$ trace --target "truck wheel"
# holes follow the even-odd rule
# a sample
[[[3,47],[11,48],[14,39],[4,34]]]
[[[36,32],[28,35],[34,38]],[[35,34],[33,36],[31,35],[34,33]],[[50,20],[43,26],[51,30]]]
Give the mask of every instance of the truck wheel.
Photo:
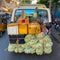
[[[0,32],[0,37],[2,37],[2,32]]]

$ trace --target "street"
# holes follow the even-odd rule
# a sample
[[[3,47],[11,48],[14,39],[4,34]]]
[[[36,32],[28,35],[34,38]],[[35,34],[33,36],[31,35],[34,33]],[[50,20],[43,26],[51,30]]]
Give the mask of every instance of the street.
[[[21,54],[9,53],[7,50],[7,46],[8,48],[9,41],[8,36],[6,31],[1,39],[0,37],[0,59],[3,60],[60,60],[60,44],[58,43],[52,38],[53,42],[53,52],[51,54],[47,55],[37,56],[35,53],[34,55],[28,54],[28,55],[23,53]]]
[[[0,60],[60,60],[60,0],[0,0]],[[13,45],[8,48],[8,47],[9,43],[9,36],[10,38],[10,43],[11,41],[16,43],[15,47],[14,45]],[[19,46],[19,44],[22,39],[22,41],[24,40],[28,40],[23,42],[25,42],[25,44],[21,46],[20,44]],[[26,52],[24,51],[27,51],[27,53],[37,53],[35,54],[25,54]],[[24,33],[24,36],[27,35],[29,36],[27,38],[23,37],[23,35]],[[12,52],[12,54],[11,51],[15,51],[16,53]],[[45,53],[50,53],[52,54],[44,54]],[[22,50],[25,53],[21,53]],[[42,54],[43,53],[43,55],[39,55],[37,54]],[[8,49],[9,49],[10,52],[8,52]],[[51,39],[49,37],[50,35]],[[17,53],[18,51],[20,53]],[[8,29],[8,34],[7,32]],[[44,34],[39,34],[42,33]],[[52,50],[52,53],[51,52]]]

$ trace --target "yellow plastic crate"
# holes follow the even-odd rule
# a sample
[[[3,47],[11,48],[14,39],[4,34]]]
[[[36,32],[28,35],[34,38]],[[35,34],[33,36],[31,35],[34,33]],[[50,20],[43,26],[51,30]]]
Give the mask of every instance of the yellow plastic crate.
[[[27,34],[27,24],[19,24],[18,27],[18,34]]]

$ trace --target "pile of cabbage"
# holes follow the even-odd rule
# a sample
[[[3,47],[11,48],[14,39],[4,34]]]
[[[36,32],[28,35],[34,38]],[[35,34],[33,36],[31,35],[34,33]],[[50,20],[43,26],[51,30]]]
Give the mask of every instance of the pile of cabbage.
[[[32,35],[27,35],[24,40],[25,40],[25,44],[9,44],[8,49],[9,52],[21,53],[32,54],[36,53],[38,55],[49,54],[53,51],[52,50],[53,43],[51,39],[47,34],[46,36],[43,32],[38,34]]]

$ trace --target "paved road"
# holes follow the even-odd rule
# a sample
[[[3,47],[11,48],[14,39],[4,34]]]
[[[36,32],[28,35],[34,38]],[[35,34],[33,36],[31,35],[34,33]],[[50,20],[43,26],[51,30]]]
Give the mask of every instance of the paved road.
[[[33,55],[21,54],[9,53],[7,50],[8,44],[9,42],[7,33],[6,31],[2,38],[0,38],[0,60],[60,60],[60,44],[57,43],[53,40],[55,39],[52,39],[54,44],[53,49],[53,50],[52,54],[48,55],[36,56],[38,55]]]

